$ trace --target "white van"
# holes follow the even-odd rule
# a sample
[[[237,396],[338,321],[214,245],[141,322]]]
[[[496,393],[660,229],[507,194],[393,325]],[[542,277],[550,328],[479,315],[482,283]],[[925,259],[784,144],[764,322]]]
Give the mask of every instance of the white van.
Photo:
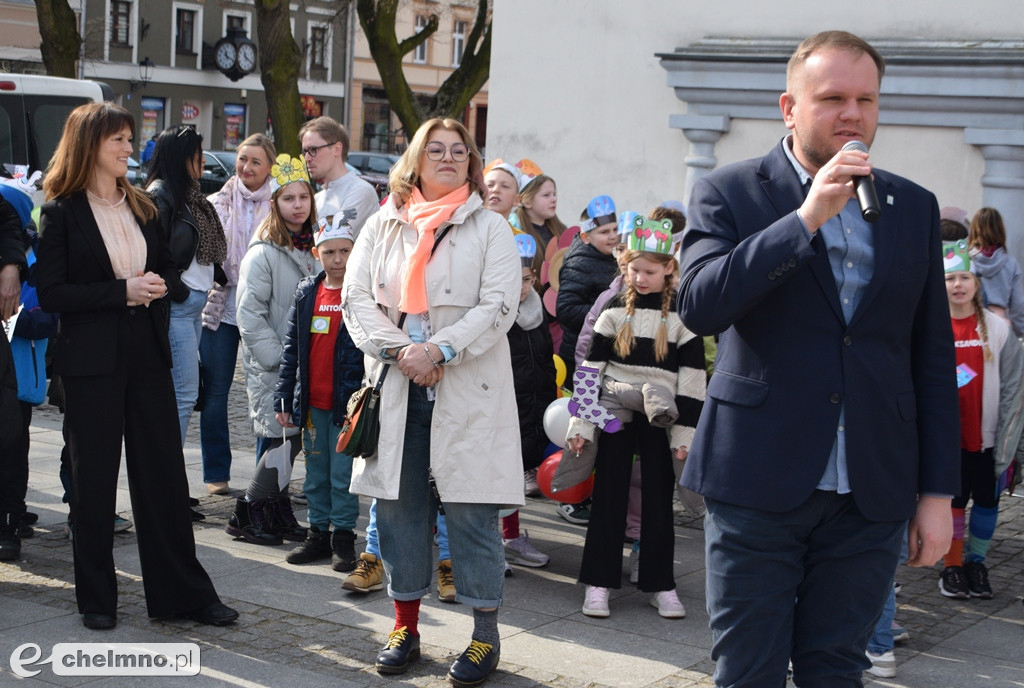
[[[57,146],[67,117],[73,109],[85,103],[113,100],[113,93],[109,86],[103,83],[45,76],[0,73],[0,163],[27,164],[32,171],[45,169]]]

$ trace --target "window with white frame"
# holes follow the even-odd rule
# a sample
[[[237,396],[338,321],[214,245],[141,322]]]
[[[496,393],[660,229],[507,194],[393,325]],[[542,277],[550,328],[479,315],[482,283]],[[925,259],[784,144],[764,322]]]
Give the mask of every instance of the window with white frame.
[[[467,22],[458,20],[454,22],[452,40],[452,67],[458,67],[461,63],[462,58],[465,49]]]
[[[323,26],[312,26],[310,29],[310,66],[314,68],[327,68],[327,27]]]
[[[195,37],[196,11],[185,9],[178,9],[176,13],[176,32],[175,43],[176,51],[180,54],[195,54]]]
[[[239,29],[246,31],[247,16],[239,15],[226,15],[226,27],[228,30],[233,29]]]
[[[110,25],[111,29],[110,38],[110,43],[113,45],[125,46],[129,45],[129,36],[132,4],[130,1],[118,0],[114,0],[110,6]]]
[[[427,61],[427,45],[429,38],[415,48],[413,56],[413,62],[419,64],[425,64]],[[429,22],[428,16],[422,15],[416,15],[415,20],[415,29],[417,34],[425,29]]]

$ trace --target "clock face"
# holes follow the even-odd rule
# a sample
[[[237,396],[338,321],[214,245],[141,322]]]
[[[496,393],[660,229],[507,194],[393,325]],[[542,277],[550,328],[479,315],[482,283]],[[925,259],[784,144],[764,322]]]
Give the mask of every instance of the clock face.
[[[250,72],[255,68],[256,60],[256,52],[255,45],[250,42],[243,42],[238,48],[238,65],[241,70],[246,73]]]
[[[215,61],[218,68],[223,71],[231,69],[235,64],[237,56],[237,50],[234,44],[228,41],[223,41],[216,46]]]

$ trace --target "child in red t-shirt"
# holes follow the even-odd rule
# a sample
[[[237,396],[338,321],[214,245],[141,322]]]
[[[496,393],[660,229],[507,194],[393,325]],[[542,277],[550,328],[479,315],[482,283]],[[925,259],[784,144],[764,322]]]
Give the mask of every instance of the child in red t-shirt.
[[[1005,321],[982,308],[979,279],[971,270],[966,241],[944,245],[945,279],[955,342],[961,425],[961,491],[952,501],[954,531],[951,547],[945,558],[945,567],[939,579],[940,592],[947,597],[964,599],[969,597],[992,598],[992,591],[984,562],[997,519],[1000,487],[999,477],[1006,471],[1014,459],[1021,438],[1021,381],[1024,368],[1024,351]],[[965,552],[965,522],[966,504],[973,499],[970,518]]]
[[[352,342],[342,316],[340,296],[348,258],[354,243],[353,232],[340,213],[330,224],[321,219],[314,237],[313,255],[321,262],[324,271],[299,283],[290,316],[275,396],[275,409],[283,409],[276,414],[278,422],[285,427],[302,426],[306,462],[305,492],[310,526],[307,539],[287,556],[288,563],[302,564],[331,557],[334,570],[341,572],[353,571],[357,563],[354,529],[359,510],[358,497],[349,491],[353,458],[335,450],[348,399],[360,386],[363,378],[363,354]]]

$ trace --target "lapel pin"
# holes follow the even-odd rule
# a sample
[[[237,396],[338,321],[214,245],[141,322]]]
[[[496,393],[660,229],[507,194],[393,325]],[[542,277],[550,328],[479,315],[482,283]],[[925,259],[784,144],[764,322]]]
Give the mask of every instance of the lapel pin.
[[[887,204],[891,206],[894,205],[894,199],[892,195],[887,195]]]

